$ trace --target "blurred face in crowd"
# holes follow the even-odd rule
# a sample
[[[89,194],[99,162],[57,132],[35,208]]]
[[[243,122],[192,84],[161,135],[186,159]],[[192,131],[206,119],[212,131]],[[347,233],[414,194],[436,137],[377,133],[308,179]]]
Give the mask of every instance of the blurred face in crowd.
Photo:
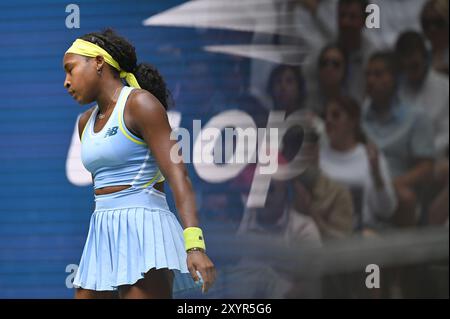
[[[286,68],[280,74],[275,81],[273,89],[273,93],[275,101],[276,107],[289,112],[294,110],[300,106],[300,99],[299,82],[294,70],[290,68]]]
[[[341,51],[335,48],[331,48],[325,52],[320,59],[319,64],[319,78],[321,85],[324,89],[331,88],[340,88],[343,83],[345,75],[345,62],[344,57]]]
[[[390,99],[394,93],[395,87],[395,79],[393,74],[389,70],[384,61],[380,59],[376,59],[369,61],[366,71],[366,87],[367,93],[373,101],[385,100]]]
[[[339,3],[338,14],[339,37],[343,44],[351,44],[352,41],[356,41],[360,38],[361,32],[365,24],[365,17],[364,13],[365,8],[362,8],[362,4],[358,2],[354,2],[346,3]]]
[[[422,14],[421,19],[422,27],[425,35],[431,42],[433,46],[440,46],[444,44],[448,44],[449,31],[448,16],[448,12],[439,12],[439,8],[434,5],[426,5]]]
[[[400,62],[401,69],[403,74],[406,78],[407,81],[410,85],[415,86],[419,85],[422,81],[426,74],[427,69],[425,57],[422,51],[418,50],[406,56],[401,57]]]
[[[354,135],[355,128],[356,124],[354,119],[352,119],[338,103],[334,101],[328,103],[326,110],[325,116],[326,124],[326,131],[331,144],[333,144],[337,141],[342,140]]]

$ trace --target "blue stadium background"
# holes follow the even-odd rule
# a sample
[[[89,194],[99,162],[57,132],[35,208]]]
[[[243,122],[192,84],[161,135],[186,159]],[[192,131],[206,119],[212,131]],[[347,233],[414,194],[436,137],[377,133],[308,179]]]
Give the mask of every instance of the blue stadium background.
[[[22,1],[0,3],[0,37],[1,41],[0,60],[0,175],[2,179],[0,190],[0,298],[71,298],[74,290],[66,288],[66,265],[78,263],[84,242],[93,205],[92,186],[78,187],[68,181],[65,171],[66,158],[76,118],[88,106],[80,107],[70,98],[63,87],[64,73],[61,65],[63,53],[77,36],[110,26],[129,39],[136,46],[139,60],[150,62],[157,66],[165,77],[176,103],[174,108],[183,114],[181,126],[189,128],[194,118],[206,122],[209,117],[225,109],[234,107],[233,99],[245,85],[248,61],[207,53],[202,50],[203,45],[247,43],[251,35],[237,32],[180,28],[150,28],[142,25],[142,20],[184,2],[175,0],[153,1],[130,1],[108,0],[93,1],[77,0],[81,13],[81,28],[68,30],[65,25],[66,7],[70,2],[53,0],[35,1]],[[221,193],[230,187],[226,184],[207,185],[196,176],[193,167],[188,167],[201,203],[209,191]],[[227,212],[235,212],[230,220],[238,220],[240,209],[237,197],[232,197],[228,203]],[[203,223],[223,219],[222,212],[210,213],[204,207],[201,211]],[[205,236],[211,240],[213,259],[219,264],[227,262],[214,252],[214,232],[208,229]]]

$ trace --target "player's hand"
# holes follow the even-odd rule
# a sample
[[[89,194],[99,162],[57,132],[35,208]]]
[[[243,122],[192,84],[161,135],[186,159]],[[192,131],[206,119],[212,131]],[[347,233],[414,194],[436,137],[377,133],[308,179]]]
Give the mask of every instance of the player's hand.
[[[214,283],[216,279],[216,270],[214,265],[207,255],[201,251],[193,251],[188,253],[187,258],[187,264],[191,275],[195,282],[198,282],[200,279],[196,272],[198,271],[203,281],[202,290],[205,294]]]

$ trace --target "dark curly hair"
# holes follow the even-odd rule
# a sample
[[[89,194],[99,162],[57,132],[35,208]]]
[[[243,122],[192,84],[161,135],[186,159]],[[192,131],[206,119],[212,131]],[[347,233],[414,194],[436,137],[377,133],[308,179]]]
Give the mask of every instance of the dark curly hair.
[[[282,64],[275,67],[270,73],[268,82],[266,88],[267,92],[274,101],[275,97],[274,88],[277,82],[284,73],[286,71],[291,70],[294,74],[297,81],[297,86],[302,103],[306,95],[306,82],[303,75],[302,68],[298,66]]]
[[[167,110],[169,98],[169,92],[166,87],[166,84],[162,76],[154,66],[148,63],[143,63],[137,64],[137,58],[134,46],[124,38],[120,36],[113,30],[109,28],[101,32],[88,33],[80,38],[90,42],[99,46],[109,53],[118,63],[123,70],[127,72],[132,72],[135,76],[141,88],[146,90],[153,94]],[[113,68],[116,72],[118,77],[118,72]]]
[[[361,108],[358,102],[353,98],[349,96],[337,96],[329,102],[334,103],[343,111],[348,115],[355,124],[354,136],[359,143],[368,144],[368,139],[361,124]]]

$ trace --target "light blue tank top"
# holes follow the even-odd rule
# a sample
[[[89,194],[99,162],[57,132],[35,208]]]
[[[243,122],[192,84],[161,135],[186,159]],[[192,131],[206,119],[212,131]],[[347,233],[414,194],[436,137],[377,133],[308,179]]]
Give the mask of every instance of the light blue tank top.
[[[81,150],[81,156],[83,164],[88,171],[92,173],[94,180],[94,189],[110,186],[129,185],[139,188],[147,188],[151,187],[156,183],[164,180],[155,160],[144,140],[131,133],[126,127],[123,114],[127,99],[133,88],[125,86],[121,90],[118,100],[114,109],[103,129],[95,134],[94,129],[94,124],[99,110],[97,105],[94,109],[83,131],[81,138],[82,147]]]

